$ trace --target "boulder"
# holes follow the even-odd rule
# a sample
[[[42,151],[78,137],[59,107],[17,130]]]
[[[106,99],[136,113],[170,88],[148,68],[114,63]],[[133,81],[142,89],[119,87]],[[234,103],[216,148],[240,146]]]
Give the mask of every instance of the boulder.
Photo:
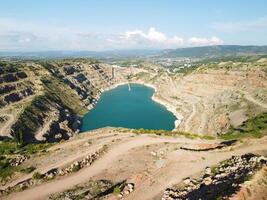
[[[257,158],[257,162],[260,163],[258,162],[263,163],[267,163],[267,158],[263,156],[261,156]]]
[[[202,182],[203,183],[206,185],[208,185],[212,184],[212,179],[210,177],[206,177]]]
[[[208,175],[212,174],[211,173],[211,168],[210,167],[206,167],[205,170],[205,172],[204,173]]]
[[[184,178],[183,183],[187,185],[190,184],[191,180],[189,177],[185,179]]]

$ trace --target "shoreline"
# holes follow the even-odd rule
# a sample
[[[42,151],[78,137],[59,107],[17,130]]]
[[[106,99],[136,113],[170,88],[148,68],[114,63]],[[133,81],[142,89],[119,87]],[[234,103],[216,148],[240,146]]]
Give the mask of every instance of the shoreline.
[[[178,127],[182,121],[183,120],[183,116],[179,113],[176,111],[175,107],[165,102],[156,96],[157,91],[158,91],[155,85],[152,84],[139,81],[134,81],[130,82],[126,81],[128,82],[123,82],[117,83],[109,87],[104,89],[101,93],[117,88],[119,86],[129,84],[140,84],[154,89],[154,92],[151,98],[151,99],[157,103],[161,104],[163,106],[170,112],[174,115],[176,119],[174,122],[174,129],[171,131],[175,131],[179,128]],[[89,108],[88,106],[88,113],[92,108],[93,110],[94,106],[90,106]],[[96,102],[95,106],[97,104]]]

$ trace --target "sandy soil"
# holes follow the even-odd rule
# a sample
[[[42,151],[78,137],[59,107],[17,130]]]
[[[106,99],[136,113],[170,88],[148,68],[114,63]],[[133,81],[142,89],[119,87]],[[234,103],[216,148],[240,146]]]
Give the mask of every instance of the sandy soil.
[[[115,182],[125,180],[135,183],[135,190],[125,199],[159,199],[162,193],[165,188],[181,181],[183,178],[197,174],[207,166],[213,165],[234,155],[240,155],[249,152],[259,152],[266,149],[267,142],[267,138],[239,143],[235,146],[229,148],[218,150],[203,152],[194,152],[181,150],[180,147],[184,145],[201,145],[214,143],[219,141],[193,140],[182,137],[167,137],[151,135],[135,135],[129,132],[121,131],[118,129],[107,128],[83,134],[73,138],[69,141],[53,146],[49,151],[49,153],[40,157],[31,158],[28,163],[36,163],[37,171],[47,171],[48,169],[72,163],[79,158],[83,157],[89,153],[94,151],[104,144],[108,146],[108,151],[90,166],[64,177],[58,178],[51,181],[26,190],[22,192],[12,194],[5,199],[46,199],[49,194],[59,192],[71,188],[80,183],[84,183],[90,179],[108,179]],[[28,177],[21,177],[20,181]],[[18,180],[11,183],[15,184]]]
[[[148,72],[146,76],[138,76],[138,71],[131,81],[144,84],[155,88],[154,100],[164,105],[177,117],[176,126],[176,130],[186,131],[201,134],[208,134],[215,135],[218,133],[226,132],[231,123],[235,124],[239,124],[247,119],[245,116],[251,117],[256,114],[267,111],[267,105],[264,99],[267,99],[267,92],[263,89],[267,87],[267,80],[264,72],[257,69],[251,70],[243,69],[234,70],[216,69],[203,69],[194,72],[185,76],[176,75],[163,70],[162,74],[153,74],[153,72]],[[242,109],[244,112],[235,113],[236,117],[232,118],[233,122],[228,115]],[[240,119],[237,123],[236,118]]]

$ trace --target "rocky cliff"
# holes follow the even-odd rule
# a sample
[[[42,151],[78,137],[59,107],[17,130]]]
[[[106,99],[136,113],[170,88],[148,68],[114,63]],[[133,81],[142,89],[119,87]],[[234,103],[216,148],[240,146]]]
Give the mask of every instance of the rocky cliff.
[[[82,122],[81,117],[84,114],[95,105],[103,91],[117,83],[123,81],[123,76],[114,76],[114,69],[109,65],[99,63],[95,61],[83,59],[77,60],[74,59],[70,60],[40,61],[23,61],[19,62],[11,61],[4,61],[0,63],[1,67],[0,76],[0,134],[3,138],[8,137],[13,137],[21,143],[30,143],[42,141],[47,141],[52,142],[67,139],[75,134],[79,133]]]

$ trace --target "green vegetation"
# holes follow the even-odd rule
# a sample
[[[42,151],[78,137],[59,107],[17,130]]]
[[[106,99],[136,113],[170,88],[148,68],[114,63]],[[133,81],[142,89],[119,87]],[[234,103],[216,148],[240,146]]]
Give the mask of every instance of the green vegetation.
[[[36,168],[31,166],[31,167],[24,168],[20,170],[21,172],[29,174],[29,173],[33,172]]]
[[[38,180],[42,178],[43,176],[41,173],[37,172],[35,172],[32,177],[33,179]]]
[[[44,84],[46,91],[46,95],[52,100],[58,103],[60,103],[60,105],[67,106],[65,107],[69,109],[74,113],[78,113],[76,114],[84,115],[87,111],[87,109],[86,108],[82,106],[81,100],[79,98],[76,93],[72,90],[62,81],[56,78],[52,77],[48,78],[41,79]]]
[[[10,161],[10,157],[18,155],[25,155],[30,156],[30,155],[43,152],[53,144],[48,143],[38,144],[31,144],[24,146],[19,145],[15,140],[3,140],[5,141],[0,141],[0,178],[1,182],[5,182],[8,178],[11,178],[13,174],[17,172],[26,173],[30,173],[35,170],[35,167],[30,166],[25,168],[21,166],[11,166]]]
[[[76,172],[80,170],[81,169],[79,165],[75,165],[72,170],[72,172]]]
[[[183,136],[192,139],[198,138],[202,139],[206,139],[210,140],[215,139],[213,136],[207,135],[199,135],[191,133],[178,131],[174,131],[160,130],[152,130],[146,129],[140,128],[142,129],[135,129],[134,128],[133,133],[140,134],[153,134],[163,136]]]
[[[113,192],[115,195],[119,195],[121,192],[121,190],[119,186],[115,186],[117,187],[114,187]]]
[[[44,95],[36,97],[24,110],[13,127],[15,131],[14,136],[19,144],[26,145],[25,141],[29,141],[30,144],[36,142],[34,135],[37,130],[44,124],[42,119],[46,118],[49,110],[56,102],[64,108],[69,109],[73,113],[77,113],[81,115],[85,114],[87,110],[83,107],[81,102],[77,95],[64,83],[53,77],[49,77],[42,80],[45,87],[45,91]]]
[[[54,144],[49,143],[31,144],[30,144],[23,146],[19,144],[14,140],[3,140],[5,141],[0,141],[0,155],[10,155],[19,154],[26,155],[30,156],[30,155],[42,152],[45,152],[47,148],[51,147]]]
[[[24,168],[20,166],[11,166],[10,160],[11,159],[5,156],[1,156],[0,163],[0,182],[4,183],[7,179],[11,178],[14,173],[19,173],[17,172],[26,173],[30,173],[36,169],[33,167]]]
[[[30,140],[35,141],[33,134],[38,130],[40,126],[42,126],[43,121],[39,119],[41,119],[45,117],[46,113],[49,109],[49,107],[50,101],[44,96],[39,96],[34,99],[31,103],[31,104],[26,107],[23,113],[22,113],[17,121],[13,127],[14,131],[15,129],[17,131],[13,134],[19,144],[24,145],[25,145],[24,141],[25,141],[26,136],[28,141]]]
[[[23,70],[23,66],[20,61],[20,63],[14,61],[10,62],[12,61],[0,61],[0,72],[5,73],[12,73],[17,72]]]
[[[189,74],[196,70],[198,67],[199,69],[199,65],[193,65],[195,66],[187,67],[177,70],[179,71],[175,71],[178,73],[181,73],[185,75]]]
[[[214,58],[218,57],[235,56],[248,55],[246,56],[255,55],[259,55],[266,54],[267,48],[266,46],[249,46],[229,45],[219,45],[215,46],[211,46],[197,47],[185,48],[175,49],[162,52],[162,56],[169,57],[185,57],[206,58]]]
[[[19,167],[14,167],[10,165],[9,159],[5,158],[7,157],[2,156],[0,162],[0,178],[1,182],[4,182],[9,178],[16,172],[20,170]]]
[[[267,135],[267,112],[260,114],[253,118],[249,119],[246,121],[240,126],[236,128],[231,127],[229,131],[226,134],[220,135],[220,138],[226,140],[240,139],[244,138],[249,137],[259,138],[264,136]]]

